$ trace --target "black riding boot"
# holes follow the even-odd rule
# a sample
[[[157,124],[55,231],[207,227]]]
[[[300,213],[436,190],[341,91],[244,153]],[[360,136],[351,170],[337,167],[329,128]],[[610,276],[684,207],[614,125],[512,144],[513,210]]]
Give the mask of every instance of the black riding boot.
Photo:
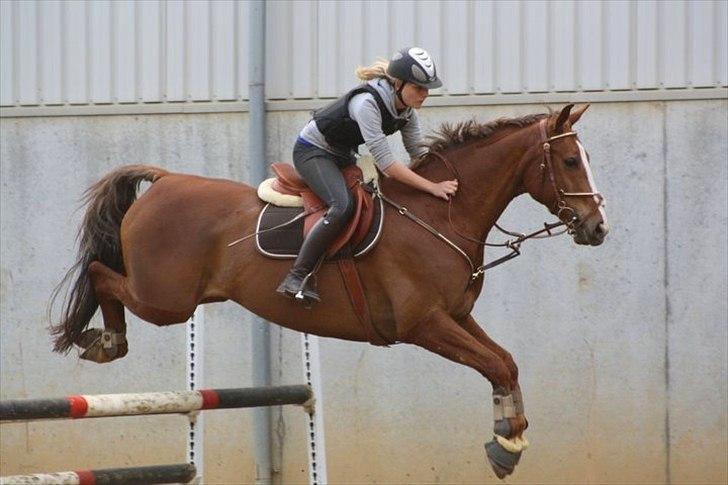
[[[319,260],[323,257],[326,250],[336,237],[338,233],[325,217],[316,223],[309,233],[303,244],[293,267],[276,291],[286,296],[295,298],[302,301],[310,300],[321,301],[310,275],[314,270]]]

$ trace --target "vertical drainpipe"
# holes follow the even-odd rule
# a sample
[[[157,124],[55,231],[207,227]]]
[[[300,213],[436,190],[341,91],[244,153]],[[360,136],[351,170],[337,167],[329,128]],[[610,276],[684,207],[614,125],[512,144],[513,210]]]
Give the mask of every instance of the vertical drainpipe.
[[[265,129],[266,118],[265,105],[265,0],[254,0],[249,3],[249,96],[249,128],[250,184],[254,186],[263,181],[268,171],[265,153],[266,138]],[[253,413],[254,440],[256,471],[256,485],[270,485],[272,480],[271,421],[271,407],[265,406],[254,408]],[[253,386],[260,387],[271,385],[271,361],[270,328],[268,322],[256,316],[253,316],[251,335]]]

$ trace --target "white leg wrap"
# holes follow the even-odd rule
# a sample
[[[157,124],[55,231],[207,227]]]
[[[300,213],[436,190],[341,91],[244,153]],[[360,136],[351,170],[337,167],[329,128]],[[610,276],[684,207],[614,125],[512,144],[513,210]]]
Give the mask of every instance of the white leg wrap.
[[[522,450],[526,450],[530,445],[529,441],[524,437],[519,437],[521,438],[516,438],[516,441],[521,443],[522,449]]]
[[[517,453],[522,451],[523,447],[521,443],[516,440],[510,440],[498,435],[494,435],[496,440],[503,448],[512,453]]]
[[[499,421],[505,418],[516,418],[516,409],[514,403],[513,395],[502,396],[504,395],[493,395],[493,401],[494,409],[493,413],[494,421]]]
[[[125,333],[118,333],[110,331],[103,331],[100,338],[103,348],[106,349],[114,348],[120,344],[126,343]]]
[[[522,394],[520,384],[517,384],[515,388],[512,393],[515,409],[516,414],[523,415],[524,413],[524,407]]]
[[[495,435],[494,437],[496,440],[503,448],[512,453],[516,453],[520,452],[524,450],[529,447],[529,442],[524,438],[508,439],[499,435]]]

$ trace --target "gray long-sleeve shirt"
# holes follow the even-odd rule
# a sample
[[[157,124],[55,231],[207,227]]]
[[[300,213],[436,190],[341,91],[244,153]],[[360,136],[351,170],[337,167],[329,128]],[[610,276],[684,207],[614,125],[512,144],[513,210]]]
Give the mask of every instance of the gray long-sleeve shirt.
[[[382,129],[382,119],[380,109],[372,94],[366,92],[355,95],[351,100],[348,107],[350,118],[357,122],[368,150],[372,154],[379,169],[383,171],[394,163],[395,159]],[[422,137],[418,116],[415,110],[409,108],[398,114],[395,105],[396,94],[392,85],[386,79],[378,78],[367,82],[377,90],[390,114],[396,118],[403,119],[409,117],[409,121],[400,131],[404,146],[411,158],[418,158],[428,151],[421,145]],[[325,138],[318,129],[313,119],[302,129],[299,136],[308,142],[333,154],[349,156],[349,154],[338,151],[327,143]]]

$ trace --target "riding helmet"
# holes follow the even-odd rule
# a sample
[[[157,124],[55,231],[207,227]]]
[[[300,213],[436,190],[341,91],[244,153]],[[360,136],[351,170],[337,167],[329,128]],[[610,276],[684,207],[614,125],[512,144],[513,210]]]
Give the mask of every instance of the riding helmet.
[[[392,77],[424,87],[428,89],[433,89],[441,87],[442,83],[438,77],[434,62],[427,51],[419,47],[403,48],[394,54],[389,63],[387,70],[387,74]]]

